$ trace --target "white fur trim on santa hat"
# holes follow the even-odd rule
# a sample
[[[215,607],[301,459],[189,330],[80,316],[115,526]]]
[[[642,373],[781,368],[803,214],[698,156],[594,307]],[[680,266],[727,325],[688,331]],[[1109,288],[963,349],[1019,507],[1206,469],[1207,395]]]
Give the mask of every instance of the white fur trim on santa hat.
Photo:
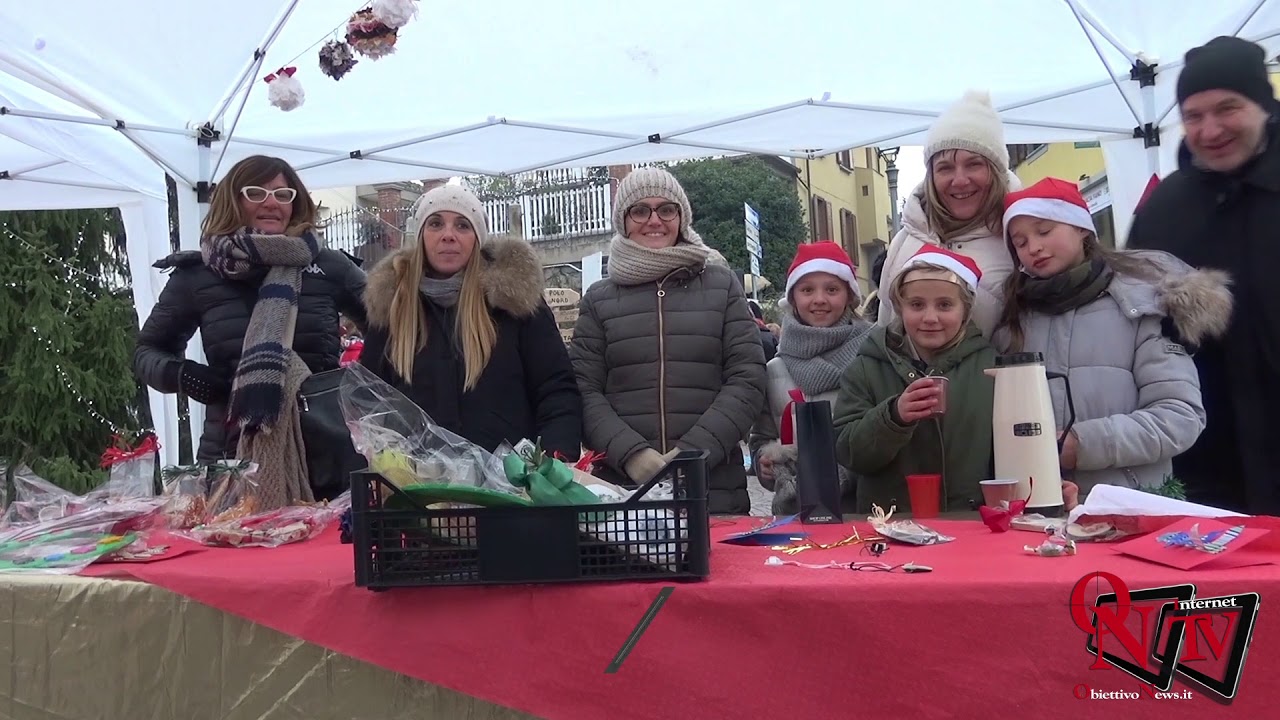
[[[1025,197],[1016,201],[1005,211],[1003,219],[1004,231],[1007,238],[1009,223],[1018,216],[1026,216],[1064,223],[1092,232],[1096,237],[1097,231],[1092,216],[1087,209],[1073,203],[1062,200],[1042,197]]]
[[[794,271],[789,274],[785,288],[784,297],[789,297],[792,289],[805,275],[820,272],[830,274],[846,281],[855,297],[860,295],[856,279],[849,265],[832,259],[824,258],[817,258],[805,262],[796,267]]]
[[[978,277],[972,270],[953,256],[939,252],[921,251],[908,260],[899,273],[904,275],[913,268],[924,265],[931,265],[943,268],[954,273],[976,291],[978,284]]]

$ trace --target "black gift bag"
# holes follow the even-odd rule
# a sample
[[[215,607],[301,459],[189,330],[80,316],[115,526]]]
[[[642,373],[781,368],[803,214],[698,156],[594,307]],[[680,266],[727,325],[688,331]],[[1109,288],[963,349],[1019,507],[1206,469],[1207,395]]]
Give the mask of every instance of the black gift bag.
[[[829,401],[796,402],[793,407],[797,454],[796,488],[801,522],[808,524],[842,524],[840,475],[836,457],[836,441],[831,405]]]

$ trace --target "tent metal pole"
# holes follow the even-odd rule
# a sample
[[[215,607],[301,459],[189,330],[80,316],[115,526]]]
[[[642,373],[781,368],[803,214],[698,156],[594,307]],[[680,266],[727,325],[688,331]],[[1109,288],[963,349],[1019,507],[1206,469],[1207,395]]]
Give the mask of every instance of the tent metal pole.
[[[185,129],[168,128],[150,125],[134,124],[121,120],[111,120],[98,117],[89,117],[25,110],[9,107],[0,107],[0,115],[11,115],[19,117],[104,127],[115,129],[126,128],[139,131],[178,135],[193,137],[197,135],[196,131]]]
[[[656,134],[665,141],[665,139],[694,133],[717,128],[725,125],[761,117],[808,105],[816,104],[811,98],[775,106],[761,110],[744,113],[720,120],[712,121],[673,132]]]
[[[1068,124],[1029,120],[1011,119],[1001,119],[1005,126],[1017,126],[1076,131],[1094,134],[1090,136],[1091,140],[1099,135],[1113,135],[1118,139],[1132,138],[1132,131],[1128,129],[1109,127]],[[883,143],[894,141],[929,130],[927,124],[908,128],[907,130],[862,141],[814,151],[809,157],[817,158],[844,151],[863,147],[878,146]]]
[[[667,142],[672,138],[716,128],[728,124],[756,118],[799,107],[816,104],[812,99],[806,99],[734,116],[693,126],[668,133],[658,133],[604,148],[602,148],[520,168],[510,170],[505,174],[513,175],[607,154],[652,142],[656,144]]]
[[[247,79],[251,78],[257,71],[270,47],[278,37],[283,27],[297,7],[298,0],[291,0],[290,4],[280,15],[272,25],[265,39],[254,51],[254,56],[247,64],[237,80],[218,102],[208,124],[216,127],[221,121],[230,104],[243,87]]]
[[[640,138],[635,140],[625,142],[610,146],[559,158],[548,161],[509,170],[503,174],[507,176],[512,176],[540,169],[552,167],[566,163],[599,156],[646,144],[650,141],[646,138]]]
[[[1123,55],[1132,66],[1138,59],[1136,53],[1127,48],[1091,13],[1086,9],[1078,4],[1078,0],[1064,0],[1080,18],[1081,17],[1091,26],[1119,52]]]
[[[326,155],[341,155],[344,151],[336,150],[332,148],[323,148],[270,141],[238,137],[234,140],[238,144],[276,149],[291,150]]]
[[[135,192],[129,189],[116,186],[70,181],[11,176],[9,179],[50,185],[75,187],[118,192]]]
[[[427,142],[490,127],[504,122],[496,119],[470,125],[417,137],[364,150],[356,150],[362,157],[420,143]]]
[[[377,155],[378,156],[362,156],[356,159],[415,167],[448,171],[465,175],[485,175],[492,176],[500,174],[490,170],[418,161]]]
[[[941,111],[932,111],[926,110],[897,108],[882,106],[872,106],[825,101],[817,101],[812,105],[819,107],[866,112],[894,114],[934,118],[938,117]]]
[[[1039,96],[998,107],[997,112],[1002,113],[1051,100],[1064,98],[1075,94],[1097,89],[1112,83],[1113,79],[1092,82],[1084,85]]]
[[[161,167],[176,178],[181,180],[189,186],[194,188],[194,182],[170,163],[164,159],[147,144],[135,136],[129,128],[118,128],[119,132],[128,139],[141,151]]]
[[[658,144],[670,145],[722,151],[729,153],[752,155],[775,155],[797,159],[805,159],[809,157],[807,153],[790,150],[774,150],[713,143],[706,143],[697,141],[667,138],[663,138]]]
[[[1135,120],[1140,126],[1143,122],[1142,117],[1120,84],[1119,80],[1114,76],[1103,52],[1093,36],[1089,31],[1089,27],[1074,0],[1065,0],[1081,28],[1082,32],[1094,50],[1099,60],[1112,79],[1117,90],[1131,112]]]
[[[17,170],[7,171],[9,177],[12,178],[23,174],[37,171],[60,165],[65,164],[66,160],[54,160],[47,162],[39,163],[35,165],[23,168]]]
[[[202,172],[201,179],[211,182],[216,175],[230,146],[229,140],[233,137],[238,123],[241,118],[251,90],[246,90],[241,98],[240,103],[230,128],[225,135],[218,157],[211,171],[207,173]],[[261,67],[262,62],[265,57],[265,53],[258,53],[255,61],[251,68],[251,73],[256,76]],[[203,150],[207,149],[202,142],[199,147]]]
[[[636,135],[632,133],[625,133],[610,131],[605,131],[548,124],[521,121],[505,120],[504,123],[509,126],[563,133],[623,139],[635,139]]]

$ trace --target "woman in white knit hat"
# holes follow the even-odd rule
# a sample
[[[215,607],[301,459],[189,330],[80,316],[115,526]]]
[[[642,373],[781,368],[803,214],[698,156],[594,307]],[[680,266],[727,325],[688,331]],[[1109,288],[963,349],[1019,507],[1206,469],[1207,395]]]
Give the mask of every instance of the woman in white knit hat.
[[[990,339],[1002,309],[1002,285],[1014,268],[1004,244],[1002,220],[1004,195],[1010,190],[1022,187],[1011,171],[1001,122],[987,92],[970,91],[935,120],[928,133],[925,150],[926,178],[909,196],[902,215],[902,228],[889,245],[883,269],[882,287],[891,287],[903,264],[925,245],[935,245],[974,259],[982,272],[973,318],[984,335]],[[880,303],[877,323],[887,325],[896,315],[892,303]]]
[[[674,175],[655,167],[635,169],[622,181],[616,194],[613,218],[616,233],[609,249],[608,277],[589,288],[582,299],[570,353],[583,397],[585,446],[604,453],[604,468],[595,472],[604,479],[631,487],[654,477],[680,449],[708,451],[709,509],[714,514],[748,514],[750,505],[741,446],[764,402],[764,352],[739,279],[695,232],[689,199]]]
[[[383,259],[369,274],[365,296],[369,322],[360,362],[423,409],[435,423],[491,452],[505,442],[540,441],[544,450],[574,461],[581,454],[582,402],[557,324],[543,297],[543,270],[534,249],[521,239],[489,238],[483,204],[463,186],[446,185],[427,192],[416,204],[403,248]]]

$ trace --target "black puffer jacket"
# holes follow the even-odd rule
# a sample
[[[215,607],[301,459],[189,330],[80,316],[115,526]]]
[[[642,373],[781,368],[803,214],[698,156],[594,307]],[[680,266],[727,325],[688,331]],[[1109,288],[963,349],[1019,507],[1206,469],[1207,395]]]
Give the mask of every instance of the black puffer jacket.
[[[231,382],[238,364],[260,281],[231,281],[220,278],[203,264],[199,251],[177,252],[155,263],[155,268],[173,269],[157,303],[137,337],[134,360],[135,374],[149,386],[164,393],[178,393],[185,348],[194,333],[199,329],[207,363],[211,370]],[[362,299],[366,275],[346,256],[334,250],[322,250],[313,265],[303,272],[293,348],[314,373],[337,368],[341,351],[338,316],[341,312],[362,328],[366,320]],[[237,433],[228,433],[225,404],[208,405],[197,460],[204,462],[234,456]]]
[[[387,357],[392,302],[398,283],[397,263],[406,250],[386,257],[371,271],[365,297],[369,320],[360,363],[422,408],[433,421],[491,453],[505,441],[513,445],[524,439],[541,442],[543,449],[575,461],[581,453],[583,409],[580,392],[552,312],[543,299],[542,267],[536,253],[527,242],[496,237],[483,246],[482,284],[498,334],[489,362],[472,391],[464,391],[465,369],[455,336],[456,309],[439,307],[423,298],[429,330],[426,346],[416,354],[410,383],[401,378]]]

